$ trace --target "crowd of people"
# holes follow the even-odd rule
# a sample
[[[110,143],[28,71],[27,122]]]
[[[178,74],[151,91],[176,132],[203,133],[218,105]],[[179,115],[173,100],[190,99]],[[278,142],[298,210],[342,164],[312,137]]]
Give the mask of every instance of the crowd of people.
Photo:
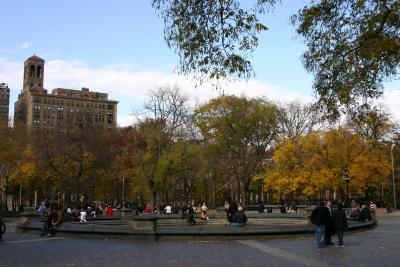
[[[360,209],[360,206],[353,200],[351,204],[351,210],[350,219],[360,222],[364,222],[367,220],[372,220],[372,214],[374,214],[377,208],[376,204],[372,201],[371,201],[368,206],[368,203],[363,203]]]
[[[344,247],[343,239],[343,235],[344,231],[348,230],[347,215],[343,207],[343,203],[338,203],[337,208],[334,212],[331,201],[327,201],[325,206],[323,205],[314,209],[311,215],[311,222],[316,225],[316,229],[315,233],[317,246],[322,247],[328,246],[333,244],[331,237],[334,235],[337,235],[338,241],[338,247]],[[376,204],[372,200],[369,204],[367,203],[362,204],[360,209],[359,205],[353,200],[351,204],[351,212],[349,218],[355,220],[359,222],[363,222],[366,220],[373,220],[372,216],[377,208]]]
[[[36,211],[44,223],[41,235],[53,236],[56,228],[63,222],[73,222],[86,223],[89,219],[94,219],[98,216],[113,216],[113,209],[111,205],[107,205],[97,204],[93,207],[89,205],[85,205],[80,208],[76,208],[67,207],[63,209],[57,209],[55,204],[51,205],[46,199]],[[347,215],[341,203],[338,204],[337,209],[333,211],[331,201],[327,201],[325,206],[316,207],[311,215],[311,222],[316,225],[316,240],[318,247],[330,246],[332,243],[331,237],[336,234],[338,239],[338,245],[343,247],[343,232],[347,230],[348,226],[347,221]],[[247,222],[247,216],[241,201],[239,203],[226,201],[224,205],[227,221],[227,226],[234,227],[246,226]],[[192,201],[182,208],[182,218],[185,219],[188,225],[196,225],[196,218],[206,221],[209,220],[208,212],[208,208],[205,202],[199,203],[197,208]],[[351,207],[351,212],[349,218],[360,222],[372,219],[377,206],[372,200],[369,204],[365,203],[360,206],[352,200]],[[136,209],[136,215],[141,214],[172,214],[177,209],[168,204],[164,205],[162,202],[159,206],[153,209],[148,203],[144,209],[140,206]],[[282,207],[286,210],[281,213],[293,213],[297,212],[297,208],[295,204],[289,205],[285,203]],[[264,212],[265,206],[260,202],[258,208],[259,213]]]
[[[113,209],[110,204],[105,206],[98,204],[93,207],[89,205],[85,205],[80,208],[72,207],[74,208],[69,207],[58,209],[56,204],[50,204],[48,200],[44,200],[36,211],[40,219],[44,222],[41,234],[41,236],[48,236],[50,237],[54,235],[56,228],[60,226],[64,222],[73,222],[86,223],[89,219],[93,219],[104,214],[108,216],[113,216]]]

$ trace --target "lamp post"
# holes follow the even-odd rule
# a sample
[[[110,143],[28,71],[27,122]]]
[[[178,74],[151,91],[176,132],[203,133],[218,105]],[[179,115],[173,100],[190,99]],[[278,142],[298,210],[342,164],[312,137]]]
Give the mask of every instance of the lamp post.
[[[393,149],[395,146],[394,142],[393,144],[392,142],[391,149],[391,153],[392,169],[392,175],[393,191],[393,195],[394,207],[395,211],[397,207],[396,206],[396,197],[395,180],[394,164],[393,153]]]
[[[6,181],[5,188],[5,211],[8,211],[8,189],[9,177],[7,176],[6,175],[5,180]]]
[[[60,207],[60,193],[62,192],[57,192],[57,209],[61,208]]]
[[[350,180],[349,171],[346,167],[344,170],[343,180],[346,182],[346,202],[349,203],[348,192],[349,194],[348,185]]]
[[[123,206],[121,207],[125,208],[125,178],[123,178],[122,191],[123,189]]]
[[[94,207],[95,203],[94,205],[95,197],[95,186],[94,181],[91,186],[92,192],[92,204]]]

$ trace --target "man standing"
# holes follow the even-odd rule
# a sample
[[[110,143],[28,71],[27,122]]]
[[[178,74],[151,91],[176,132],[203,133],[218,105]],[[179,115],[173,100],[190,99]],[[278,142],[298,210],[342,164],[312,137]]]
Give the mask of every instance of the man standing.
[[[345,211],[341,208],[343,208],[343,204],[341,203],[338,204],[338,209],[334,212],[333,219],[334,228],[335,228],[337,234],[338,240],[338,246],[340,247],[344,247],[343,240],[343,235],[344,231],[348,229],[347,219]]]
[[[326,215],[325,230],[325,237],[324,241],[325,245],[331,245],[335,244],[331,241],[331,236],[334,235],[334,230],[332,217],[333,213],[332,208],[332,202],[328,200],[326,204],[325,211]]]
[[[326,216],[325,207],[321,205],[313,210],[311,216],[311,221],[316,227],[315,233],[317,246],[321,248],[325,246],[324,240],[325,238],[325,226]]]
[[[313,211],[311,215],[311,221],[316,227],[315,233],[316,235],[316,242],[318,247],[323,247],[327,245],[331,245],[332,244],[331,237],[332,230],[332,225],[330,211],[331,205],[332,205],[330,201],[328,201],[326,207],[322,205],[313,210]]]

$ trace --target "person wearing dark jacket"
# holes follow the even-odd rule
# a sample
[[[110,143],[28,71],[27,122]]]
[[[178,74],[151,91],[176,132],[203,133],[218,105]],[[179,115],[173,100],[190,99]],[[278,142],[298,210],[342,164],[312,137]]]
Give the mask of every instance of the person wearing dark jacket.
[[[265,206],[264,205],[260,200],[258,207],[258,212],[260,213],[264,213]]]
[[[238,211],[233,215],[233,222],[228,226],[235,227],[245,226],[247,222],[247,217],[242,207],[238,207]]]
[[[237,202],[232,201],[229,206],[228,213],[228,215],[227,213],[229,223],[232,223],[233,221],[234,216],[237,211],[238,211],[238,207],[236,203]]]
[[[46,235],[50,237],[54,235],[54,227],[52,223],[56,213],[55,212],[53,207],[49,207],[49,209],[47,209],[47,215],[44,222],[42,229],[41,236],[45,236]]]
[[[190,203],[186,205],[188,206],[187,207],[185,211],[186,215],[186,220],[188,225],[192,226],[197,223],[196,222],[194,218],[195,213],[194,209]]]
[[[328,207],[321,206],[314,209],[311,215],[311,221],[316,227],[315,233],[316,237],[316,242],[318,247],[323,247],[327,245],[328,245],[326,234],[331,233],[326,230],[329,229],[330,231],[331,219]],[[329,237],[328,241],[329,239],[330,241],[330,235]]]
[[[331,239],[331,236],[335,234],[335,230],[333,224],[332,215],[333,217],[332,202],[328,200],[326,204],[325,210],[326,214],[326,218],[327,218],[326,222],[325,233],[325,240],[324,238],[325,245],[332,245],[334,244]]]
[[[334,228],[336,231],[336,232],[338,239],[338,246],[340,247],[344,247],[343,240],[343,234],[348,228],[348,226],[346,214],[344,210],[343,209],[343,204],[341,203],[338,204],[338,209],[334,212],[333,217],[333,222]]]

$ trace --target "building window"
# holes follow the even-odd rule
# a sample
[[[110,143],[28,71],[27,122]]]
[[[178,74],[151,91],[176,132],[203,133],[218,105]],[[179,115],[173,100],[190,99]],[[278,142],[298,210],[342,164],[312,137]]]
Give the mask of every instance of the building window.
[[[39,66],[37,68],[37,78],[41,78],[42,76],[42,68],[43,67]]]
[[[107,115],[107,121],[108,123],[112,123],[113,121],[113,113],[112,112],[108,112]]]
[[[108,107],[108,109],[113,109],[113,105],[111,104],[109,104]]]
[[[58,107],[58,112],[63,113],[64,112],[64,108],[62,107]]]
[[[37,103],[41,103],[41,98],[39,97],[34,97],[33,102]]]
[[[34,110],[40,110],[41,108],[41,106],[39,105],[35,105],[34,108]]]
[[[34,77],[35,71],[35,67],[36,66],[32,65],[30,67],[30,77]]]

